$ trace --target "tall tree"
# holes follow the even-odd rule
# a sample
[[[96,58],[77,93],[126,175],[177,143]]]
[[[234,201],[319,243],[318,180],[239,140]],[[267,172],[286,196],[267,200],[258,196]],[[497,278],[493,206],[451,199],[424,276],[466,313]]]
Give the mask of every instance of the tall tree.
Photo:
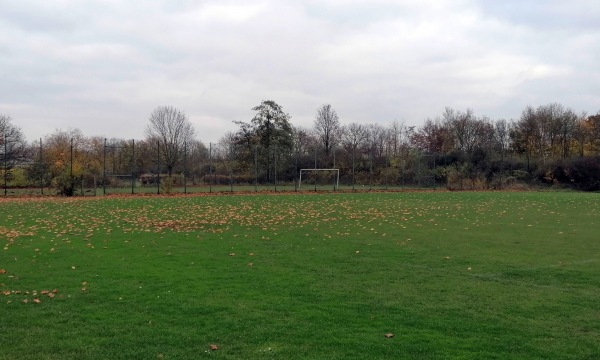
[[[293,143],[293,131],[290,122],[290,115],[284,112],[281,106],[272,100],[265,100],[259,105],[251,109],[257,112],[251,121],[254,127],[259,143],[266,149],[270,149],[272,145],[277,147],[279,152],[286,150],[291,150]]]
[[[2,163],[2,170],[10,170],[22,159],[27,145],[24,137],[20,129],[12,124],[12,120],[10,116],[2,114],[0,114],[0,160]]]
[[[320,144],[323,148],[326,156],[328,156],[335,145],[339,140],[339,137],[341,132],[341,128],[338,116],[335,110],[331,106],[330,104],[326,104],[317,109],[317,114],[314,123],[314,130],[319,140]]]
[[[170,177],[174,168],[183,158],[184,152],[184,147],[186,143],[192,143],[195,134],[195,130],[185,114],[173,106],[158,106],[151,114],[149,118],[150,123],[146,129],[146,134],[148,138],[160,142],[161,155]]]

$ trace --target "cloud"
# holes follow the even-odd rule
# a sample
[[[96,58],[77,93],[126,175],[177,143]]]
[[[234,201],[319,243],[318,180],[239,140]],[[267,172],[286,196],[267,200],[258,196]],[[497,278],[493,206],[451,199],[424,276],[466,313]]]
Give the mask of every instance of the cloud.
[[[38,138],[54,128],[79,128],[89,135],[142,138],[148,115],[156,105],[174,105],[188,114],[204,142],[214,141],[235,128],[231,120],[249,120],[253,115],[250,109],[266,98],[277,101],[292,115],[292,123],[310,128],[317,107],[328,102],[336,109],[342,122],[389,122],[397,118],[418,126],[425,118],[438,116],[445,107],[470,108],[494,118],[518,117],[523,106],[557,102],[585,111],[600,110],[597,62],[600,51],[599,6],[578,0],[568,6],[561,2],[511,1],[497,2],[466,0],[448,2],[407,0],[201,1],[154,1],[141,4],[130,1],[67,1],[47,2],[30,0],[0,3],[0,91],[0,113],[9,113],[29,138]]]

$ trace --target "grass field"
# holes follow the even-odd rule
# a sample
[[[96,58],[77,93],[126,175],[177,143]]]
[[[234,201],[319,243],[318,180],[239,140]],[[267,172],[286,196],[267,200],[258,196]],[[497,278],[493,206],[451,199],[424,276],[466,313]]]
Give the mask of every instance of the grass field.
[[[409,192],[405,193],[306,194],[151,197],[105,197],[82,199],[0,199],[0,318],[0,359],[407,359],[600,359],[600,195],[564,192],[514,193],[488,192]]]

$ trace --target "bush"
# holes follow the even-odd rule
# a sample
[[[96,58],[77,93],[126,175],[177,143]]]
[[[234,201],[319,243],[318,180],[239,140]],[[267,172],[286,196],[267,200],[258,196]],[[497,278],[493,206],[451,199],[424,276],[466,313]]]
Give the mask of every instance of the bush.
[[[574,159],[563,159],[550,164],[542,170],[538,171],[537,178],[543,183],[553,185],[566,186],[577,190],[588,191],[596,191],[600,190],[600,158],[586,157],[581,157]]]

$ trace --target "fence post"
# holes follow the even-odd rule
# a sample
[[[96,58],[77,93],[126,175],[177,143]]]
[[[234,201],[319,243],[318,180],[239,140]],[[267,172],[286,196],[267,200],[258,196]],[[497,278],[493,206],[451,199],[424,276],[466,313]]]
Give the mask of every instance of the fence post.
[[[353,144],[352,153],[352,190],[355,191],[355,150],[356,146],[357,145]]]
[[[274,191],[277,192],[277,148],[275,145],[274,152]]]
[[[6,198],[7,194],[7,136],[8,135],[4,134],[4,195]]]
[[[255,167],[255,192],[257,192],[258,178],[258,166],[257,155],[257,151],[258,145],[255,145],[254,159]]]
[[[209,180],[208,178],[209,184],[209,192],[212,193],[212,153],[212,143],[209,142]]]
[[[333,151],[333,169],[336,169],[336,150],[334,146]],[[334,186],[334,191],[338,191],[337,190],[339,183],[339,169],[337,172],[337,179],[338,179]],[[335,175],[335,170],[334,173]]]
[[[132,139],[132,156],[131,175],[131,193],[134,194],[135,180],[135,141],[136,140]]]
[[[106,156],[107,140],[108,139],[104,138],[103,158],[103,195],[106,195]]]
[[[315,143],[314,152],[314,170],[315,168],[314,175],[315,179],[314,186],[314,190],[316,193],[317,189],[317,170],[316,172],[317,166],[317,147]]]
[[[45,168],[43,164],[43,149],[42,140],[40,137],[40,185],[41,195],[44,195],[43,188],[43,178],[44,168]]]
[[[157,194],[160,194],[160,142],[161,141],[157,140],[157,170],[157,182],[156,180],[157,186]]]
[[[294,179],[294,186],[295,186],[294,190],[297,191],[298,191],[298,164],[299,150],[296,146],[295,166]]]
[[[232,194],[233,190],[233,155],[234,153],[233,148],[233,144],[230,144],[230,151],[229,149],[230,157],[229,155],[230,161],[229,167],[230,173],[230,191]]]
[[[186,179],[187,171],[187,142],[184,142],[184,167],[183,174],[184,190],[184,194],[187,194],[187,177]]]
[[[369,182],[370,184],[369,189],[371,192],[373,185],[373,145],[370,150],[370,155],[369,174]]]

